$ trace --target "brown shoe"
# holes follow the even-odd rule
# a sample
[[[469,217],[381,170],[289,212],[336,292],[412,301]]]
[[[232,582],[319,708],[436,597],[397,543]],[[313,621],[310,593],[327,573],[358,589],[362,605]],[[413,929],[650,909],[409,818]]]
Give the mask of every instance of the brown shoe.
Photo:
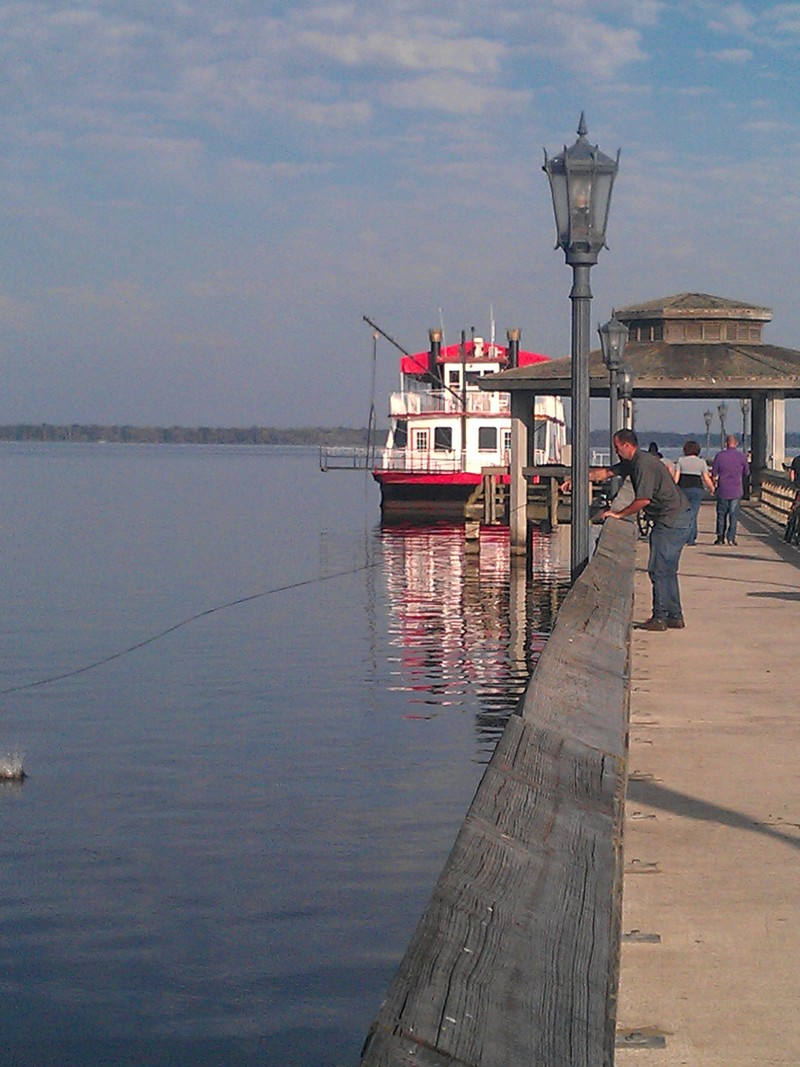
[[[652,617],[645,622],[638,624],[637,628],[641,630],[656,632],[666,631],[669,628],[666,620],[661,618]]]
[[[667,628],[672,629],[681,629],[685,628],[685,623],[683,618],[673,618],[667,617],[666,622]]]

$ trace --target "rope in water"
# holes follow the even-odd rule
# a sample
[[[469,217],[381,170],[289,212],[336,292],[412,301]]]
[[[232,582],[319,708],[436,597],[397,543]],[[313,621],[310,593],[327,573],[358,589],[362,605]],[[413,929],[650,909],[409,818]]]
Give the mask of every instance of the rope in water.
[[[377,567],[381,564],[377,562],[366,563],[352,569],[297,582],[251,594],[210,608],[195,614],[118,652],[113,653],[91,663],[62,673],[0,690],[0,696],[9,695],[74,677],[88,672],[143,648],[202,618],[267,596],[316,584],[355,574]]]

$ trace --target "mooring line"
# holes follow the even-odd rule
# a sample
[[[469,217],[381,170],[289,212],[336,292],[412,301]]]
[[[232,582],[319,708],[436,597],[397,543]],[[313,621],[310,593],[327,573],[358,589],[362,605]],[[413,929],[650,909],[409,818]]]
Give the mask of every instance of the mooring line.
[[[193,615],[153,635],[124,649],[81,667],[56,675],[0,690],[0,696],[5,696],[70,678],[90,671],[127,655],[159,640],[193,622],[218,612],[250,602],[267,596],[359,573],[380,566],[380,561],[367,563],[355,568],[293,583],[252,594],[210,608]]]

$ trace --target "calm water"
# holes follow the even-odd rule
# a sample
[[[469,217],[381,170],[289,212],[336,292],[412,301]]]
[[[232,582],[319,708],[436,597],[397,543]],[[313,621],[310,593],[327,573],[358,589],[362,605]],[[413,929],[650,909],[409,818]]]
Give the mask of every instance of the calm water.
[[[480,559],[464,558],[462,530],[450,526],[380,528],[377,489],[359,473],[319,473],[315,452],[303,449],[2,444],[4,580],[0,690],[0,750],[21,750],[29,776],[23,785],[0,785],[0,900],[5,965],[0,975],[0,1025],[6,1065],[60,1065],[340,1065],[357,1063],[360,1046],[439,873],[499,732],[522,690],[564,590],[567,547],[555,536],[537,542],[538,579],[528,588],[501,535],[484,541]],[[15,692],[8,690],[60,675],[63,679]]]

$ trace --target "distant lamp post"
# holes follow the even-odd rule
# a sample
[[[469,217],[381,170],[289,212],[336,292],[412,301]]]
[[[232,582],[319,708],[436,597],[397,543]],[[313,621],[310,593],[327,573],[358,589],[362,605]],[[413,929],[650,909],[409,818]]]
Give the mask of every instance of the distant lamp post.
[[[742,417],[742,448],[745,453],[747,452],[747,435],[748,419],[751,403],[749,398],[741,398],[740,402]]]
[[[628,336],[628,328],[620,321],[612,317],[609,321],[598,327],[603,361],[609,372],[609,394],[610,398],[609,417],[609,455],[612,463],[614,454],[613,437],[618,427],[618,397],[619,373],[623,366],[623,362],[625,347]]]
[[[705,452],[706,456],[710,450],[710,442],[711,426],[713,418],[713,414],[711,410],[706,410],[704,413],[704,417],[706,428],[706,441]]]
[[[618,169],[619,151],[615,161],[587,142],[585,116],[581,113],[576,144],[550,159],[545,153],[544,169],[550,182],[557,233],[556,247],[562,248],[567,264],[573,268],[573,284],[570,296],[572,307],[571,395],[572,403],[572,459],[571,574],[574,581],[589,561],[589,428],[590,388],[588,367],[590,324],[590,271],[604,245],[613,184]]]
[[[626,365],[621,368],[618,379],[620,396],[623,402],[623,423],[625,428],[630,429],[634,429],[636,404],[633,398],[635,376],[631,367]]]
[[[717,408],[721,427],[721,448],[725,449],[726,429],[725,422],[728,412],[728,407],[724,401],[719,404]]]

